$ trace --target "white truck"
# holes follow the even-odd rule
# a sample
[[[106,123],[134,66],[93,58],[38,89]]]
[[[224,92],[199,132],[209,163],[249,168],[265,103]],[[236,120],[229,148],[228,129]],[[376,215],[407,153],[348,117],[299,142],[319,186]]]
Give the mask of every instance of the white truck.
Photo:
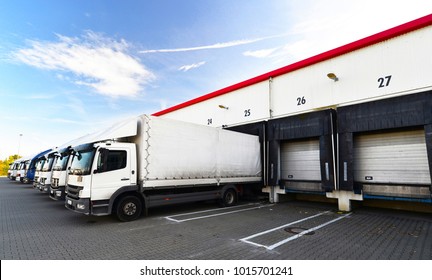
[[[72,146],[87,143],[93,139],[94,139],[94,135],[89,134],[73,140],[66,143],[58,147],[55,152],[53,152],[54,161],[52,167],[51,180],[49,188],[49,195],[51,199],[56,200],[65,200],[67,180],[68,178],[67,174],[71,165],[72,160],[73,156],[71,154],[72,150]]]
[[[39,181],[38,186],[37,186],[40,191],[45,193],[49,193],[50,189],[51,177],[53,164],[55,159],[55,153],[56,152],[52,151],[45,155],[45,161],[42,167],[41,171],[39,175]]]
[[[39,155],[35,162],[35,173],[33,183],[33,188],[39,190],[39,186],[41,177],[46,160],[47,162],[47,157],[50,151],[43,154]]]
[[[16,159],[10,166],[8,172],[8,178],[12,180],[16,180],[18,170],[20,165],[21,159]]]
[[[136,118],[118,124],[104,131],[94,134],[92,141],[73,147],[73,159],[68,175],[67,192],[65,203],[67,209],[90,215],[104,215],[115,214],[121,222],[135,220],[150,207],[172,204],[216,199],[224,206],[235,205],[243,189],[256,184],[261,185],[262,181],[261,155],[259,137],[251,135],[205,126],[160,118],[152,116],[142,115]]]
[[[9,164],[9,167],[7,173],[7,178],[11,179],[12,180],[13,169],[15,165],[13,161],[12,163]]]
[[[24,178],[26,177],[30,162],[30,159],[24,158],[23,157],[22,161],[21,161],[17,172],[16,181],[24,182]]]
[[[54,156],[54,160],[51,177],[51,182],[49,194],[50,198],[54,200],[63,200],[65,197],[65,189],[67,182],[67,173],[72,161],[72,157],[70,154],[70,146],[68,147],[58,149]]]

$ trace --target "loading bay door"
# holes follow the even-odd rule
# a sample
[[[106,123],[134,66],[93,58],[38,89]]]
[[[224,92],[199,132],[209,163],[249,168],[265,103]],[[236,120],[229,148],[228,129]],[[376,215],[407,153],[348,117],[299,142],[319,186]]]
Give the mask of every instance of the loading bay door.
[[[354,137],[354,182],[363,184],[363,191],[365,194],[401,197],[430,197],[430,192],[429,187],[431,183],[427,154],[424,129],[378,133],[359,134]]]
[[[320,152],[319,138],[315,139],[300,140],[288,141],[281,142],[280,154],[281,164],[281,180],[285,183],[285,187],[290,190],[311,191],[322,191],[320,183],[321,181]]]

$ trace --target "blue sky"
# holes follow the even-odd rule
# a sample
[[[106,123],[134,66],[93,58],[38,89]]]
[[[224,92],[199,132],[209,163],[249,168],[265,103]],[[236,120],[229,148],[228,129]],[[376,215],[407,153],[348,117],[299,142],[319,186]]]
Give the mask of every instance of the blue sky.
[[[269,0],[202,0],[190,1],[146,0],[110,1],[94,0],[14,1],[0,0],[0,106],[0,160],[17,153],[24,156],[57,146],[105,127],[120,120],[145,113],[149,114],[250,78],[431,13],[432,1],[415,0],[403,1]]]

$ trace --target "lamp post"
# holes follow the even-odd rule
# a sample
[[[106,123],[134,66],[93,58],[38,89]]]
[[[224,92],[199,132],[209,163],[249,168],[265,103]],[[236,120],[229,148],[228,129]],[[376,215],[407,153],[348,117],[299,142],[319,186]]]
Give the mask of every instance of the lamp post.
[[[19,134],[19,138],[18,153],[18,157],[20,152],[21,139],[23,135],[24,134]]]

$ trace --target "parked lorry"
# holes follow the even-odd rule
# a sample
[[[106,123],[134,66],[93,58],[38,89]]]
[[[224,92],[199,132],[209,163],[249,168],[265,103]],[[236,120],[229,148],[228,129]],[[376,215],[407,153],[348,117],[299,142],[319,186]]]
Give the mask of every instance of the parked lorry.
[[[54,159],[52,170],[51,179],[51,183],[49,189],[49,196],[54,200],[65,200],[67,180],[68,178],[67,174],[71,165],[72,159],[73,158],[71,154],[73,145],[78,145],[83,143],[87,143],[93,139],[95,135],[89,134],[81,137],[68,142],[58,147],[56,151],[53,153]]]
[[[14,162],[13,162],[9,164],[9,167],[7,173],[7,178],[11,179],[11,178],[13,171],[14,166]]]
[[[51,151],[51,149],[50,149],[43,151],[35,155],[30,157],[31,158],[30,160],[28,169],[25,176],[23,180],[24,183],[32,183],[34,180],[35,175],[36,171],[36,164],[40,156],[46,154],[46,153]]]
[[[93,136],[93,141],[72,147],[73,160],[68,174],[67,193],[64,205],[70,210],[90,215],[105,215],[114,214],[122,221],[136,220],[143,212],[147,213],[148,208],[172,204],[216,199],[224,206],[235,205],[243,189],[262,182],[262,173],[259,137],[251,135],[205,126],[160,118],[152,116],[142,115],[136,118],[118,124]]]
[[[39,176],[39,180],[37,188],[42,192],[47,193],[49,193],[50,189],[51,179],[52,169],[55,157],[55,155],[56,151],[52,151],[44,155],[45,161],[40,172]]]
[[[51,181],[49,195],[53,200],[63,200],[65,197],[65,187],[67,183],[67,173],[72,161],[72,156],[70,155],[71,147],[69,146],[62,148],[58,149],[54,156],[54,160],[51,177]]]
[[[49,152],[42,154],[36,159],[35,164],[35,173],[33,183],[33,188],[39,190],[39,184],[42,172],[43,167],[45,163],[47,160],[47,156]]]
[[[20,163],[17,173],[16,180],[17,181],[23,182],[29,167],[30,159],[26,158],[23,158]]]
[[[16,180],[18,170],[20,165],[21,159],[18,159],[13,162],[8,171],[8,178],[12,180]]]

